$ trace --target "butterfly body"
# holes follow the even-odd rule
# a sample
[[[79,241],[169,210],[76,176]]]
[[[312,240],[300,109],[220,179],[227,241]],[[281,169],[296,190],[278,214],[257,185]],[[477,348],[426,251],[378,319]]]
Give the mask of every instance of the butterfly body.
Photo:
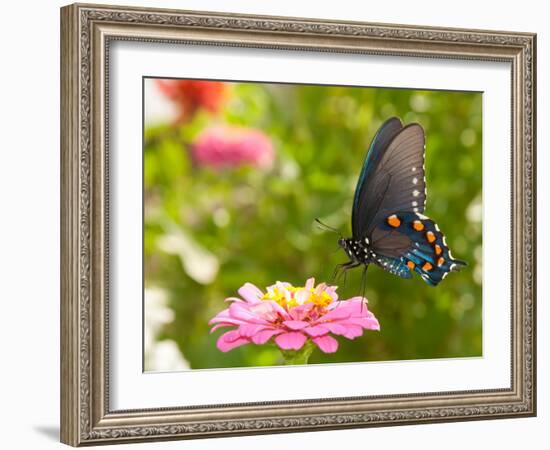
[[[343,239],[343,238],[339,240],[339,245],[344,249],[350,260],[350,261],[363,264],[368,264],[374,261],[374,257],[373,250],[369,246],[369,242],[367,237],[362,241],[351,238]]]
[[[338,240],[350,260],[341,266],[345,270],[363,265],[365,269],[372,263],[393,274],[403,278],[411,278],[415,272],[428,284],[435,286],[451,271],[457,270],[466,263],[453,258],[443,234],[435,222],[424,215],[426,195],[426,183],[424,173],[425,138],[423,128],[418,124],[402,125],[399,119],[391,118],[382,125],[372,142],[362,167],[355,192],[352,214],[352,237]]]

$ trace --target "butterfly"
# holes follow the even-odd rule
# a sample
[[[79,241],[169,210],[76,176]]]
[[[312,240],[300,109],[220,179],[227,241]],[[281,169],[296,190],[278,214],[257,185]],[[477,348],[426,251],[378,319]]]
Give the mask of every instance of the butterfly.
[[[393,117],[384,122],[373,139],[364,161],[355,190],[352,212],[352,237],[339,239],[338,244],[347,254],[349,261],[337,266],[336,273],[360,266],[364,266],[364,276],[369,265],[374,264],[389,272],[402,278],[411,278],[415,272],[431,286],[435,286],[445,278],[449,272],[458,270],[467,263],[453,258],[444,236],[436,223],[424,214],[426,198],[426,185],[424,165],[425,149],[425,134],[421,125],[414,123],[404,126],[399,118]]]

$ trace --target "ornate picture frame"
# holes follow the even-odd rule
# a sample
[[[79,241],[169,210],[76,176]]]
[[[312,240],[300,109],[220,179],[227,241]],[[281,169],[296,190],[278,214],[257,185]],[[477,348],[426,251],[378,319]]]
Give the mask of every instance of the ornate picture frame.
[[[320,430],[512,417],[527,417],[536,415],[536,157],[536,35],[527,33],[439,28],[291,18],[75,4],[61,8],[61,441],[73,446],[174,439]],[[111,410],[109,399],[109,233],[109,113],[108,106],[110,45],[116,41],[199,44],[217,46],[461,60],[508,62],[511,66],[511,199],[511,334],[510,387],[472,391],[433,392],[364,397],[320,399],[129,410]]]

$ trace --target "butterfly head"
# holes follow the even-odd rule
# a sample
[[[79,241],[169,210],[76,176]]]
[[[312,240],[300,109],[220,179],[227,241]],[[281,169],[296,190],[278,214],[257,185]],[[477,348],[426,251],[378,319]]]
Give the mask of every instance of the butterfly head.
[[[350,258],[350,259],[354,259],[354,247],[357,248],[357,243],[351,239],[350,238],[346,238],[340,237],[338,241],[338,245],[343,249]]]

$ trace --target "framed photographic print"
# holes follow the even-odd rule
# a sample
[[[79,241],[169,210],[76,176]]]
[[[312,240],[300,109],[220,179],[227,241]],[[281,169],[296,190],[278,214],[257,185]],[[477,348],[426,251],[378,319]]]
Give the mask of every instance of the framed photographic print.
[[[535,136],[536,36],[530,33],[453,29],[74,4],[61,9],[62,104],[61,441],[71,445],[99,444],[527,416],[536,414],[535,289]]]

